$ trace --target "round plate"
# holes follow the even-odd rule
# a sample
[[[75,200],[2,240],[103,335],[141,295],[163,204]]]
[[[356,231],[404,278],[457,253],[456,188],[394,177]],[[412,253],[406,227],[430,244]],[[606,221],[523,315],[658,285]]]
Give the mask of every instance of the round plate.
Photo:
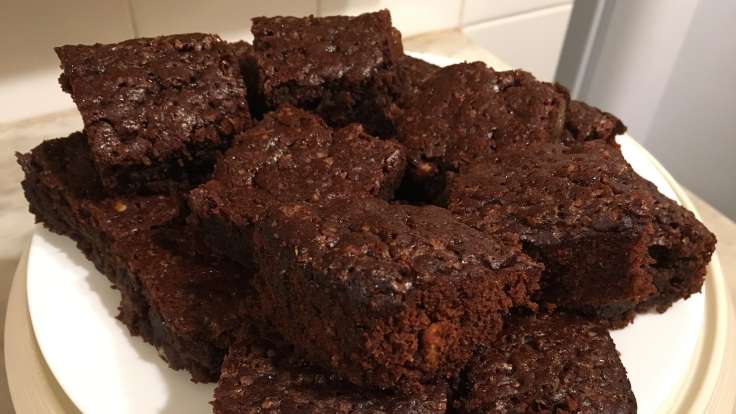
[[[27,296],[30,316],[38,343],[46,362],[66,394],[84,412],[128,413],[155,412],[184,414],[210,412],[213,384],[192,384],[186,372],[171,370],[158,356],[156,350],[137,337],[131,337],[126,327],[115,318],[120,295],[81,253],[71,240],[51,233],[38,226],[32,240],[29,255],[27,277]],[[702,338],[706,320],[706,308],[717,309],[713,302],[717,297],[708,286],[718,282],[709,274],[706,284],[706,294],[695,294],[688,300],[676,302],[666,313],[638,315],[634,324],[612,333],[636,395],[640,413],[664,412],[679,404],[677,396],[684,394],[696,362],[701,355],[710,354],[717,343]],[[664,194],[690,207],[689,202],[673,189],[671,178],[645,150],[625,134],[619,140],[625,157],[639,174],[655,183]],[[420,55],[424,59],[441,65],[452,63],[446,59],[429,55]]]

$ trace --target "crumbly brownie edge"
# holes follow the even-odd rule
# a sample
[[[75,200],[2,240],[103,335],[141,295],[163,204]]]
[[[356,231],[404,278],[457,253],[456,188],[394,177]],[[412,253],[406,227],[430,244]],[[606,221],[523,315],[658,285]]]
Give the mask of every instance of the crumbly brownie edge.
[[[187,369],[195,382],[209,382],[216,381],[219,374],[219,368],[225,351],[195,338],[186,338],[178,336],[167,328],[158,312],[149,306],[147,299],[139,290],[133,275],[128,274],[123,264],[110,255],[110,247],[104,244],[101,236],[93,236],[96,232],[76,220],[76,215],[67,201],[63,187],[53,188],[45,184],[39,177],[41,173],[32,162],[32,154],[18,154],[18,160],[26,173],[22,184],[32,214],[51,231],[71,238],[94,265],[104,275],[120,290],[122,297],[118,318],[125,324],[133,335],[138,335],[162,351],[162,358],[174,369]]]

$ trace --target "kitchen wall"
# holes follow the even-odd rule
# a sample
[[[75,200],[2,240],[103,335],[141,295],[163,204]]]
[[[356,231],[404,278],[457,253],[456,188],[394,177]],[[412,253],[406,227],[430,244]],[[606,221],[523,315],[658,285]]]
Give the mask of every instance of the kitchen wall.
[[[53,51],[53,46],[76,43],[113,42],[133,37],[196,31],[220,33],[227,40],[250,39],[250,18],[261,15],[317,15],[354,14],[386,8],[391,10],[395,24],[406,37],[431,31],[459,29],[479,44],[486,47],[513,66],[526,68],[545,80],[553,79],[573,0],[278,0],[260,1],[238,0],[67,0],[62,2],[49,0],[2,0],[0,7],[0,86],[0,124],[72,108],[72,100],[58,88],[57,81],[59,72],[57,59]]]

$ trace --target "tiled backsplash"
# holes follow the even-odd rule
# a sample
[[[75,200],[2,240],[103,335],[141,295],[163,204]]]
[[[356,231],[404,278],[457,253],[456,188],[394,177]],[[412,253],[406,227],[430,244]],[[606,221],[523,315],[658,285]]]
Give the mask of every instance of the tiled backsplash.
[[[457,28],[513,65],[527,68],[545,80],[552,80],[573,0],[275,0],[261,1],[239,0],[122,0],[69,0],[62,2],[47,0],[3,0],[0,10],[0,57],[0,124],[43,114],[73,108],[72,100],[58,88],[57,80],[59,72],[57,59],[53,51],[54,46],[73,43],[113,42],[133,37],[197,31],[218,33],[227,40],[250,39],[250,18],[261,15],[318,15],[355,14],[385,8],[390,9],[396,25],[406,37],[432,31]]]

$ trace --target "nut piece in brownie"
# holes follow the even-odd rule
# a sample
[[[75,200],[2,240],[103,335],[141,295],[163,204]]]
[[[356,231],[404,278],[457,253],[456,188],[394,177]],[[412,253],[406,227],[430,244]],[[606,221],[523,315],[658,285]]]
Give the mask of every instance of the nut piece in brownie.
[[[613,342],[606,329],[596,324],[563,314],[530,316],[514,315],[507,323],[497,342],[491,347],[478,353],[470,364],[466,374],[464,388],[455,402],[456,409],[462,414],[509,413],[578,413],[582,414],[605,413],[636,413],[637,405],[624,367]]]
[[[626,126],[616,117],[610,113],[604,112],[597,108],[580,101],[572,100],[569,104],[567,114],[567,118],[565,124],[566,131],[563,137],[563,142],[570,144],[577,142],[600,139],[610,142],[614,142],[616,136],[622,134],[626,131]]]
[[[410,165],[407,172],[409,179],[431,198],[440,190],[445,171],[460,171],[465,166],[502,148],[535,142],[555,142],[560,140],[564,129],[565,115],[569,97],[553,85],[538,81],[530,74],[521,70],[502,72],[497,72],[480,62],[458,64],[445,67],[437,71],[422,84],[421,91],[413,96],[398,123],[398,138],[406,146]]]
[[[703,284],[707,266],[715,249],[716,238],[690,211],[658,192],[654,185],[650,184],[655,201],[653,211],[655,233],[649,247],[649,254],[653,260],[649,268],[657,293],[639,305],[639,310],[654,308],[663,313],[675,300],[687,297],[700,291]]]
[[[624,325],[633,318],[636,304],[655,292],[652,277],[648,269],[651,261],[648,251],[654,231],[652,221],[653,197],[648,183],[637,175],[624,159],[617,145],[598,140],[571,147],[560,144],[532,145],[513,151],[500,152],[487,163],[481,162],[456,175],[448,185],[447,196],[448,207],[460,220],[491,235],[508,232],[519,234],[527,253],[544,263],[545,269],[541,283],[541,300],[598,317],[616,325]]]
[[[244,271],[231,262],[210,257],[195,244],[190,234],[176,224],[181,215],[180,202],[176,196],[130,196],[112,197],[104,195],[92,163],[85,137],[78,132],[67,138],[46,141],[27,154],[18,156],[26,176],[23,185],[32,213],[52,231],[69,236],[102,273],[112,281],[122,294],[119,318],[131,331],[157,347],[172,368],[189,370],[194,381],[213,381],[217,379],[221,362],[230,340],[230,332],[240,325],[238,309],[247,296],[247,284],[242,281]],[[160,226],[178,226],[170,230]]]
[[[447,409],[447,387],[441,386],[430,387],[425,394],[408,397],[387,391],[364,390],[341,380],[335,376],[310,366],[292,352],[261,345],[256,345],[245,339],[241,339],[231,346],[223,364],[222,373],[216,389],[213,404],[215,414],[269,413],[334,414],[444,414]]]
[[[387,136],[392,134],[393,126],[389,118],[393,109],[391,105],[400,87],[397,76],[397,64],[403,53],[400,33],[392,27],[390,13],[386,10],[351,17],[347,16],[313,17],[260,17],[253,19],[254,48],[257,56],[258,84],[249,87],[258,89],[263,98],[266,111],[288,103],[318,113],[332,126],[343,126],[355,122],[361,122],[372,135]]]
[[[217,153],[227,147],[232,137],[252,123],[246,101],[246,92],[237,60],[228,44],[215,35],[199,34],[183,34],[162,37],[133,39],[114,44],[70,45],[56,48],[63,70],[60,80],[63,89],[71,94],[82,116],[93,159],[106,189],[118,192],[143,189],[161,191],[172,185],[191,184],[202,180],[210,171]]]
[[[286,106],[267,114],[261,122],[238,137],[216,166],[212,180],[190,192],[189,201],[192,211],[192,220],[202,231],[203,236],[212,249],[246,265],[251,262],[251,238],[253,227],[274,204],[287,201],[319,201],[341,194],[363,193],[387,199],[391,198],[403,175],[405,160],[403,148],[395,142],[380,140],[367,135],[357,123],[337,130],[327,127],[319,117],[293,107]]]
[[[336,198],[319,204],[301,203],[281,204],[257,225],[254,240],[259,271],[253,279],[261,303],[263,316],[285,340],[293,344],[312,361],[356,384],[398,388],[412,393],[437,379],[457,374],[471,356],[474,346],[491,342],[502,327],[502,318],[512,306],[535,307],[528,298],[537,288],[542,267],[522,253],[517,239],[501,235],[491,238],[455,220],[447,210],[432,206],[393,205],[376,198]]]

